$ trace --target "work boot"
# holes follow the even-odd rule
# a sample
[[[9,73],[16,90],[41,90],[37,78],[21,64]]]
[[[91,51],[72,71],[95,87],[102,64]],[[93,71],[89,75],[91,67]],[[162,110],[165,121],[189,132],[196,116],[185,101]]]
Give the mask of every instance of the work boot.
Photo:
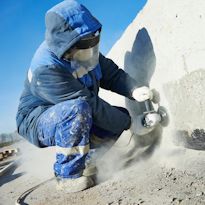
[[[96,178],[97,172],[98,171],[96,165],[97,156],[96,149],[91,149],[86,157],[85,166],[85,170],[84,168],[83,173],[82,175],[87,177],[91,177],[94,182],[96,182]]]
[[[59,190],[63,191],[67,193],[72,193],[82,191],[91,187],[95,185],[95,184],[91,177],[86,176],[82,176],[80,177],[75,179],[61,178],[57,177],[57,184],[56,189]]]
[[[86,166],[83,172],[83,176],[86,176],[91,177],[97,174],[97,169],[95,165],[94,164],[90,164]]]

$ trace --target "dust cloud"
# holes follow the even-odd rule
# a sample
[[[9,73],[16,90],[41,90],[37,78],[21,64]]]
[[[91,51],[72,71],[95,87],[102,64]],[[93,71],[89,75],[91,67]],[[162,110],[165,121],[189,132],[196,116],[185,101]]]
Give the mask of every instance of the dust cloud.
[[[54,147],[46,148],[38,148],[28,142],[24,140],[22,140],[18,145],[19,149],[20,147],[21,155],[21,164],[20,169],[27,173],[28,175],[33,177],[34,178],[41,180],[47,179],[53,176],[54,176],[53,169],[53,165],[55,158],[55,149]]]

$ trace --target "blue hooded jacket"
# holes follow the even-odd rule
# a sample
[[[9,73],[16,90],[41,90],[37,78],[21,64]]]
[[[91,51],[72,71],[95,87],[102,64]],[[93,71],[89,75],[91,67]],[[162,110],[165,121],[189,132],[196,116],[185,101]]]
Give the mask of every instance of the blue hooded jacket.
[[[40,146],[38,140],[36,129],[38,125],[38,117],[48,108],[60,102],[81,97],[86,100],[92,109],[93,122],[96,126],[115,133],[120,133],[124,130],[129,128],[131,123],[131,117],[120,111],[106,102],[98,96],[99,87],[112,91],[132,99],[131,93],[134,88],[138,87],[137,82],[121,69],[111,60],[100,54],[99,59],[99,65],[94,69],[85,74],[81,79],[74,76],[73,71],[69,62],[62,59],[63,54],[78,41],[85,36],[97,31],[101,29],[101,25],[96,18],[92,16],[90,12],[85,7],[74,0],[66,0],[51,8],[46,14],[46,33],[45,40],[37,50],[32,60],[25,82],[24,90],[21,96],[16,119],[19,134],[37,146]]]

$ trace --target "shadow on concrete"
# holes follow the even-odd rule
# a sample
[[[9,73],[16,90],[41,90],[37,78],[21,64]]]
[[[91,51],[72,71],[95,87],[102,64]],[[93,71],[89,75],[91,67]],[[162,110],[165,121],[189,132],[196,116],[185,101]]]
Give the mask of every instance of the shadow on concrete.
[[[203,129],[194,129],[191,134],[188,131],[184,130],[177,130],[174,135],[173,139],[173,143],[177,146],[181,146],[186,148],[189,149],[204,151],[205,151],[205,130]]]
[[[126,53],[125,57],[124,64],[125,71],[137,81],[139,86],[149,86],[150,81],[154,73],[156,65],[156,58],[153,46],[152,41],[146,28],[142,28],[137,34],[131,51]],[[157,128],[157,129],[148,134],[144,136],[140,136],[139,139],[141,146],[145,146],[150,145],[147,150],[148,154],[146,154],[146,156],[151,154],[154,151],[155,147],[159,142],[161,138],[162,132],[161,128]],[[128,109],[133,121],[133,125],[135,123],[137,115],[141,115],[146,109],[145,110],[145,105],[144,103],[140,103],[132,100],[127,99],[125,100],[126,108]],[[135,133],[135,125],[131,128],[134,133]]]
[[[149,83],[153,74],[155,70],[156,64],[156,58],[153,47],[151,39],[146,28],[142,28],[137,34],[131,52],[127,52],[125,56],[124,65],[125,71],[137,81],[139,86],[149,86]],[[145,111],[145,107],[144,103],[138,103],[135,101],[133,101],[126,99],[126,105],[128,109],[133,117],[133,118],[137,115],[142,114],[143,111]]]
[[[26,173],[24,172],[16,174],[14,174],[14,173],[16,169],[19,165],[20,164],[16,164],[10,168],[6,173],[1,176],[0,177],[0,187],[5,184],[6,184],[12,181],[13,180],[14,180],[20,177]]]

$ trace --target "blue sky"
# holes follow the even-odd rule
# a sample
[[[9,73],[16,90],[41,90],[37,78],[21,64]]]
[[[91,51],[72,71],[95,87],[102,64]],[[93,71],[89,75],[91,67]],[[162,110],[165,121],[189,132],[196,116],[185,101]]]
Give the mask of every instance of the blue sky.
[[[29,68],[30,62],[35,51],[44,39],[45,28],[44,19],[45,13],[49,8],[62,1],[60,0],[2,0],[1,5],[0,20],[1,18],[0,35],[0,58],[1,62],[0,69],[0,133],[7,132],[11,132],[16,129],[15,120],[15,116],[20,95],[23,88],[23,85],[27,70]],[[79,0],[80,3],[84,4],[103,25],[100,48],[102,53],[106,54],[117,40],[119,39],[123,32],[136,16],[138,12],[145,4],[147,0],[105,0],[101,1],[89,0]]]

